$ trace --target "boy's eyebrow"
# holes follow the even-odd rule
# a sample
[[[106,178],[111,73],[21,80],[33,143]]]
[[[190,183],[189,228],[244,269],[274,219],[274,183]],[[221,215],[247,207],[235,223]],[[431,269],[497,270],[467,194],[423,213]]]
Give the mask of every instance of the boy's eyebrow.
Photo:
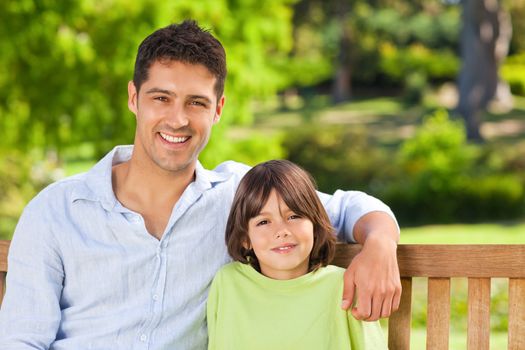
[[[270,215],[269,213],[265,212],[260,212],[258,213],[254,216],[251,218],[255,218],[261,216],[266,216]]]

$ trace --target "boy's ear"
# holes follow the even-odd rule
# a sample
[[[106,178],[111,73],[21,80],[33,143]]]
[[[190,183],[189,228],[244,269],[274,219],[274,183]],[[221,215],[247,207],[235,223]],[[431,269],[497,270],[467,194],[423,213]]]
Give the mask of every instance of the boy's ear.
[[[246,249],[246,250],[250,250],[251,249],[251,245],[249,241],[249,239],[244,239],[242,243],[242,247]]]

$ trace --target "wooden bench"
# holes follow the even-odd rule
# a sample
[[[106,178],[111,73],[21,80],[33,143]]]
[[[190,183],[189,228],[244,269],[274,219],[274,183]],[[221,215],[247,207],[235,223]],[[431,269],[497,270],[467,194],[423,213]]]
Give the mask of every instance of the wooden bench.
[[[467,350],[480,350],[489,349],[490,324],[490,300],[491,278],[507,278],[509,282],[508,333],[508,350],[525,350],[525,245],[399,245],[397,253],[403,291],[399,310],[389,318],[388,341],[390,350],[405,350],[410,348],[412,279],[416,277],[428,277],[427,325],[426,348],[433,350],[449,349],[450,293],[450,278],[462,277],[468,278],[468,303]],[[357,245],[340,244],[333,264],[345,267],[359,251],[361,247]]]
[[[388,342],[390,350],[405,350],[410,348],[412,279],[416,277],[428,277],[427,335],[427,349],[435,350],[448,349],[449,341],[450,301],[450,278],[461,277],[468,278],[468,313],[467,350],[480,350],[489,349],[490,321],[490,298],[491,278],[507,278],[509,282],[508,350],[525,350],[525,244],[521,245],[399,245],[397,254],[402,282],[403,292],[401,300],[400,309],[389,318]],[[338,244],[337,253],[333,263],[345,267],[360,250],[362,246],[356,245]],[[0,241],[0,303],[5,290],[5,278],[7,271],[7,255],[10,241]]]

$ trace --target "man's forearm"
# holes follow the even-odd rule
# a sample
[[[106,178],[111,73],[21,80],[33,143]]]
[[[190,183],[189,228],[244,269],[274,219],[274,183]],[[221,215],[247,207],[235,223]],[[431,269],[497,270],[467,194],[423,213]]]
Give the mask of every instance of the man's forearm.
[[[387,243],[394,243],[397,245],[400,235],[398,226],[394,219],[388,214],[385,212],[375,211],[364,215],[357,221],[354,227],[353,236],[357,243],[364,245],[369,238],[373,238],[378,239]]]

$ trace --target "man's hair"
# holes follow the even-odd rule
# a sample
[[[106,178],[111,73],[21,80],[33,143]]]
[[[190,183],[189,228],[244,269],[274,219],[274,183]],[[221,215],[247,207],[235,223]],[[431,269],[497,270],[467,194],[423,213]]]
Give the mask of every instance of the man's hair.
[[[223,47],[219,41],[211,34],[207,31],[199,27],[195,21],[191,20],[186,20],[179,24],[172,24],[168,26],[157,30],[144,39],[138,49],[135,65],[133,79],[134,84],[138,92],[143,82],[147,81],[149,69],[154,62],[158,61],[165,62],[174,61],[178,61],[191,64],[200,64],[204,66],[212,73],[216,80],[214,89],[218,100],[222,97],[224,90],[224,84],[227,72],[225,52]]]
[[[252,249],[244,248],[249,243],[248,226],[249,220],[259,214],[269,198],[271,191],[275,190],[286,204],[294,213],[310,220],[313,224],[314,241],[309,261],[309,271],[315,270],[322,266],[326,266],[334,256],[336,239],[327,214],[316,192],[315,183],[311,176],[304,170],[297,165],[287,160],[272,160],[260,164],[252,168],[242,179],[236,192],[226,226],[226,243],[230,256],[237,261],[250,264],[260,272],[259,262]]]

